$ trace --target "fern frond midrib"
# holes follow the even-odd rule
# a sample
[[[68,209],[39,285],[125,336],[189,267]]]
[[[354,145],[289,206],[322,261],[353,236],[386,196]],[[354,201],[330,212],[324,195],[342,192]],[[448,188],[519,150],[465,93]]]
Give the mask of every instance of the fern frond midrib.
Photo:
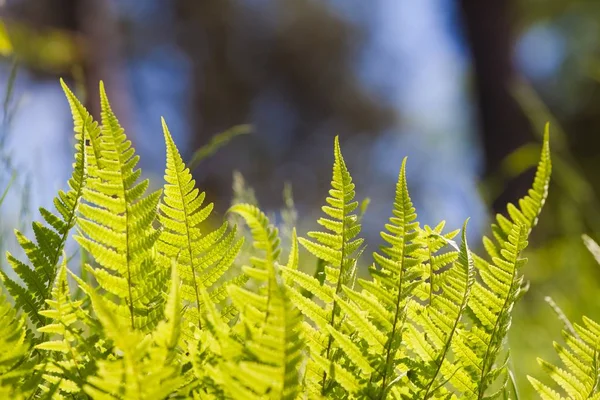
[[[345,271],[341,271],[344,267],[344,261],[346,257],[345,251],[346,251],[345,241],[346,231],[346,208],[343,200],[342,201],[342,225],[341,234],[342,242],[340,252],[340,270],[336,286],[335,294],[338,295],[342,289],[342,277]],[[342,166],[345,167],[345,165],[337,153],[335,158],[338,158],[340,165],[341,185],[342,199],[346,198],[346,186],[343,177],[343,170]],[[338,306],[336,298],[338,296],[334,296],[332,307],[331,326],[335,328],[335,317]],[[329,334],[327,347],[326,350],[326,358],[330,360],[330,355],[333,342],[333,336]],[[322,389],[322,394],[325,395],[327,380],[327,372],[323,372]]]
[[[600,367],[599,363],[600,361],[599,357],[598,350],[600,347],[600,338],[598,338],[597,343],[594,349],[594,361],[593,365],[594,383],[591,388],[590,391],[586,397],[587,398],[591,398],[595,393],[596,395],[596,389],[600,383]]]
[[[176,164],[175,166],[175,174],[177,178],[177,186],[182,199],[182,206],[184,215],[185,225],[187,239],[187,248],[190,261],[190,267],[192,271],[193,280],[193,284],[196,300],[197,307],[199,308],[201,303],[196,274],[196,269],[194,263],[193,250],[191,244],[191,235],[188,222],[190,216],[188,212],[187,202],[185,201],[186,193],[183,192],[183,185],[181,181],[180,175]],[[202,320],[199,313],[198,321],[197,321],[199,329],[202,329]]]
[[[384,373],[382,379],[382,385],[380,399],[385,399],[386,390],[385,388],[387,382],[390,358],[392,356],[391,351],[393,342],[393,338],[396,332],[396,328],[400,315],[400,304],[402,300],[402,285],[404,280],[405,264],[405,255],[406,245],[404,242],[404,248],[402,254],[400,272],[398,280],[398,294],[396,300],[394,320],[388,341],[386,344],[386,362],[384,368]],[[406,235],[405,227],[403,225],[401,234]]]
[[[406,204],[407,200],[410,204],[410,199],[407,192],[405,173],[406,159],[404,159],[402,165],[400,173],[398,192],[401,196],[398,202],[400,208],[403,212],[403,222],[396,237],[404,238],[402,245],[402,255],[400,261],[400,272],[397,285],[398,289],[398,293],[395,306],[394,319],[388,341],[385,346],[386,360],[383,372],[380,399],[384,399],[386,394],[386,386],[388,377],[389,365],[391,361],[393,340],[400,315],[400,304],[402,300],[405,271],[406,249],[407,245],[406,241],[407,233],[406,224],[408,223],[407,219]],[[401,333],[404,324],[405,318],[400,329]],[[404,309],[404,317],[406,317],[406,306]]]
[[[478,400],[483,399],[486,387],[483,383],[487,374],[485,370],[491,366],[487,363],[490,356],[492,345],[495,341],[495,336],[497,335],[501,318],[500,318],[505,312],[508,309],[511,296],[516,280],[516,276],[518,272],[515,265],[511,279],[511,283],[502,307],[499,312],[498,317],[495,322],[494,327],[490,336],[490,340],[486,344],[486,350],[482,365],[478,391]],[[525,232],[525,227],[521,225],[519,228],[519,234],[516,243],[521,243],[522,239],[527,237],[528,232]],[[515,264],[518,259],[519,252],[517,248]]]
[[[286,303],[290,300],[286,299],[285,289],[280,285],[278,285],[277,290],[283,301],[282,308],[282,313],[283,321],[286,321],[285,324],[284,333],[282,337],[283,342],[281,347],[285,350],[282,353],[282,371],[281,382],[286,382],[286,377],[288,373],[288,368],[287,355],[288,355],[286,343],[287,343],[287,338],[290,337],[290,329],[294,334],[293,329],[287,321],[289,320],[289,308]],[[284,394],[285,388],[285,383],[282,387],[282,395]],[[295,369],[294,365],[291,367]]]
[[[106,124],[107,124],[106,128],[110,130],[110,138],[118,159],[119,186],[122,197],[126,204],[124,216],[125,237],[126,239],[125,254],[127,274],[128,294],[128,306],[130,314],[131,329],[135,329],[134,309],[132,287],[131,260],[132,262],[130,244],[130,209],[133,203],[128,198],[125,183],[126,178],[123,169],[127,162],[127,160],[123,160],[123,152],[120,151],[115,132],[113,127],[110,122],[112,112],[109,105],[102,84],[101,89],[101,101],[105,114]]]

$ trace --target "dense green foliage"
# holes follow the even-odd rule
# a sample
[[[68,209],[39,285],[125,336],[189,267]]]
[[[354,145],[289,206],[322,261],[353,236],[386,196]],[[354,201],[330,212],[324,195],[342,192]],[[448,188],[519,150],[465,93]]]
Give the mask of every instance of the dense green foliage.
[[[516,398],[506,340],[514,306],[526,290],[521,269],[526,260],[521,256],[546,199],[551,170],[548,130],[531,191],[516,205],[508,205],[507,216],[497,215],[490,237],[482,238],[486,257],[472,253],[466,239],[467,221],[460,230],[446,231],[443,222],[434,227],[421,226],[410,198],[405,175],[406,159],[401,166],[391,216],[380,235],[384,244],[368,258],[364,241],[360,236],[364,208],[355,199],[355,187],[336,138],[331,186],[319,223],[322,228],[297,239],[291,211],[285,219],[289,245],[284,245],[277,226],[255,205],[236,202],[229,210],[230,221],[246,222],[253,247],[244,248],[244,229],[226,221],[214,230],[206,222],[213,208],[196,185],[163,120],[166,151],[165,188],[148,194],[149,182],[141,179],[138,157],[120,126],[101,85],[102,123],[96,123],[68,88],[63,84],[73,114],[76,144],[75,160],[68,192],[60,192],[55,201],[57,214],[40,209],[45,224],[33,223],[35,241],[15,232],[29,262],[6,255],[15,273],[2,272],[3,290],[13,301],[0,293],[0,395],[4,398],[32,398],[155,399],[174,398],[291,399],[344,398],[393,399]],[[572,399],[600,398],[600,325],[588,319],[575,327],[565,320],[565,346],[554,344],[565,368],[539,363]],[[64,249],[70,234],[92,259],[79,275],[70,271]],[[534,378],[529,379],[544,399],[561,399],[559,393]],[[358,279],[358,263],[369,263],[369,279]],[[313,276],[299,267],[317,260],[319,267]],[[585,240],[591,251],[599,251],[590,238]]]

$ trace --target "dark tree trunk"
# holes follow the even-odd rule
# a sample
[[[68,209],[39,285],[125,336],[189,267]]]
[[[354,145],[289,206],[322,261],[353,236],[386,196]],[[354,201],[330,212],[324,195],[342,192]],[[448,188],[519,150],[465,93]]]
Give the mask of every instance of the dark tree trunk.
[[[521,146],[531,141],[533,137],[528,119],[512,95],[510,88],[516,73],[512,61],[512,40],[511,11],[512,1],[508,0],[483,1],[479,0],[460,0],[463,17],[466,37],[470,47],[474,69],[474,81],[479,115],[480,131],[485,157],[485,175],[489,176],[496,173],[505,157]],[[505,191],[493,202],[493,211],[504,213],[506,202],[513,202],[525,194],[530,184],[530,174],[526,174],[508,183]]]
[[[84,81],[86,92],[86,105],[91,114],[96,118],[100,118],[99,93],[99,82],[103,81],[112,107],[119,120],[120,124],[125,128],[130,139],[134,140],[134,134],[131,130],[130,115],[130,109],[131,105],[128,97],[129,89],[126,85],[121,55],[119,30],[117,21],[108,0],[81,0],[77,2],[77,26],[83,37],[85,53],[83,69]]]

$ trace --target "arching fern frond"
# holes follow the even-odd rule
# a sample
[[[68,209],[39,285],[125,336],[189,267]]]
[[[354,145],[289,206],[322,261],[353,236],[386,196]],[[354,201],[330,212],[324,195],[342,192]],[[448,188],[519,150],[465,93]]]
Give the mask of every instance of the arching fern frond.
[[[86,163],[88,178],[84,193],[85,207],[81,207],[81,216],[78,220],[79,235],[75,238],[91,255],[99,265],[98,269],[87,265],[101,288],[118,300],[106,302],[106,306],[119,318],[126,320],[131,328],[149,331],[159,322],[162,312],[162,295],[168,276],[168,268],[158,268],[152,254],[152,248],[160,233],[151,225],[156,217],[158,202],[161,194],[160,190],[143,197],[149,185],[148,180],[138,181],[142,171],[135,168],[139,159],[110,107],[104,88],[101,83],[102,133],[97,138],[90,137],[90,146],[94,149],[95,159],[88,158]]]
[[[52,292],[52,297],[46,301],[48,308],[40,313],[50,322],[45,326],[38,329],[50,339],[36,345],[35,349],[47,352],[43,378],[48,383],[43,386],[43,391],[49,393],[56,384],[56,391],[66,396],[73,396],[77,394],[82,394],[82,388],[89,376],[95,373],[96,369],[95,365],[97,360],[105,359],[109,354],[106,348],[106,341],[98,334],[100,326],[96,320],[91,318],[88,312],[83,307],[84,300],[72,300],[68,282],[66,260],[63,256],[63,262],[59,270]]]
[[[228,231],[226,221],[219,229],[209,232],[202,232],[199,225],[209,217],[213,207],[212,203],[203,206],[205,194],[197,189],[189,169],[185,165],[163,119],[162,121],[167,150],[165,178],[164,197],[159,207],[159,219],[163,228],[155,247],[162,259],[162,263],[168,265],[176,261],[182,281],[182,297],[190,307],[187,307],[187,320],[201,329],[202,302],[200,292],[203,288],[209,290],[212,301],[218,303],[225,299],[225,284],[220,281],[224,274],[229,271],[243,243],[243,238],[236,238],[235,229]],[[229,283],[242,284],[247,280],[242,277],[233,278]],[[192,333],[188,332],[186,336],[191,339]]]
[[[77,212],[83,191],[85,176],[85,157],[84,140],[90,133],[97,130],[97,126],[88,114],[72,106],[73,116],[75,123],[75,158],[72,175],[68,181],[69,190],[65,192],[60,189],[54,203],[58,216],[44,208],[38,209],[47,226],[40,222],[33,222],[32,227],[35,238],[35,242],[29,239],[19,231],[15,231],[16,238],[28,259],[29,265],[15,258],[11,253],[7,251],[7,259],[12,268],[24,283],[25,287],[20,285],[9,277],[5,271],[0,270],[0,275],[8,291],[14,299],[17,306],[27,313],[32,324],[38,328],[46,325],[46,320],[40,312],[46,308],[45,300],[50,297],[51,288],[54,283],[60,259],[71,229],[75,225]],[[73,104],[68,89],[64,86],[70,104]]]
[[[25,324],[25,319],[23,315],[18,315],[17,310],[15,310],[0,290],[0,393],[7,396],[3,398],[16,398],[21,394],[19,389],[26,375],[31,373],[30,364],[24,364],[30,347],[30,344],[27,338]]]
[[[419,357],[413,365],[412,383],[415,397],[425,399],[448,395],[445,385],[448,375],[456,379],[469,380],[459,368],[450,361],[451,347],[452,343],[457,340],[456,335],[461,322],[475,277],[472,256],[467,244],[466,233],[467,221],[462,228],[461,246],[457,251],[457,259],[453,260],[455,252],[445,253],[439,256],[433,255],[429,257],[428,264],[433,265],[430,277],[430,301],[425,307],[414,303],[411,309],[411,319],[415,323],[409,325],[409,331],[407,337],[408,345]],[[426,234],[425,240],[436,243],[439,239],[458,247],[437,232],[429,230]],[[446,260],[451,260],[451,266],[446,268]],[[441,263],[443,270],[438,269]],[[428,252],[432,249],[430,244]]]
[[[351,282],[355,273],[356,259],[352,257],[363,243],[363,238],[357,238],[361,228],[355,211],[358,206],[358,202],[354,200],[355,196],[355,187],[342,155],[339,143],[339,139],[336,135],[334,146],[334,153],[335,159],[333,169],[333,175],[329,195],[326,199],[327,205],[322,207],[322,211],[327,215],[316,221],[328,231],[328,233],[315,231],[307,233],[310,239],[299,238],[300,243],[310,252],[318,258],[322,259],[328,263],[326,270],[326,280],[336,288],[336,293],[341,293],[341,287]]]
[[[344,287],[348,285],[352,286],[355,279],[357,258],[363,239],[357,238],[361,228],[355,211],[359,204],[354,200],[355,194],[354,185],[342,155],[337,136],[334,143],[334,158],[333,175],[329,195],[326,199],[327,205],[322,207],[325,217],[319,219],[318,223],[330,232],[309,232],[308,236],[313,240],[299,238],[299,242],[312,254],[325,262],[325,278],[322,285],[316,278],[294,269],[284,268],[283,272],[286,281],[293,281],[298,285],[289,287],[289,296],[305,316],[314,322],[318,330],[307,324],[303,326],[311,352],[313,361],[322,356],[324,362],[311,364],[307,369],[309,374],[322,374],[320,388],[315,384],[317,379],[309,379],[314,385],[308,388],[313,395],[322,394],[332,389],[328,374],[332,367],[330,363],[334,358],[333,336],[329,332],[327,325],[339,332],[342,320],[341,311],[337,301],[338,297],[345,297]],[[306,298],[303,293],[312,293],[314,298]]]
[[[181,368],[178,364],[176,348],[179,338],[180,307],[179,280],[174,272],[164,314],[166,319],[159,322],[154,331],[147,335],[137,330],[133,330],[129,324],[122,324],[122,319],[112,312],[112,308],[98,294],[90,292],[94,310],[102,325],[105,334],[115,345],[112,357],[97,362],[98,369],[96,375],[90,377],[83,389],[92,399],[123,399],[162,400],[174,393],[182,385]]]
[[[538,362],[542,368],[568,396],[568,398],[577,400],[592,399],[600,399],[600,324],[584,316],[582,325],[574,324],[575,334],[566,329],[562,332],[566,347],[554,341],[554,347],[564,365],[563,369],[538,358]],[[543,400],[559,400],[564,398],[558,392],[529,375],[528,379],[537,391]]]
[[[251,230],[254,241],[254,247],[262,253],[262,257],[258,255],[252,258],[253,267],[244,267],[245,272],[258,284],[258,292],[235,286],[230,286],[229,291],[233,302],[240,312],[240,323],[245,332],[241,340],[243,344],[244,352],[234,359],[230,357],[221,364],[221,368],[225,391],[231,398],[250,399],[256,398],[285,399],[291,400],[296,399],[300,391],[300,369],[303,358],[304,343],[300,333],[301,315],[287,295],[287,291],[281,280],[278,262],[280,252],[278,230],[271,225],[265,214],[253,206],[241,204],[232,207],[230,211],[238,214],[246,221]]]
[[[571,399],[581,400],[586,399],[600,399],[600,325],[587,317],[583,317],[583,325],[570,323],[559,308],[550,300],[550,304],[557,312],[565,327],[562,332],[566,347],[556,342],[552,343],[556,352],[564,365],[563,369],[553,365],[538,357],[538,362],[542,368]],[[543,400],[559,400],[563,398],[560,393],[532,377],[528,376],[529,380]],[[582,239],[587,248],[600,264],[599,247],[597,243],[585,234]]]
[[[510,219],[501,215],[497,215],[497,222],[491,226],[495,241],[485,237],[483,244],[491,259],[491,263],[474,255],[474,262],[481,280],[474,283],[468,305],[469,313],[473,321],[472,326],[459,329],[458,340],[453,345],[453,350],[471,377],[472,382],[466,385],[454,376],[451,381],[453,385],[466,392],[466,397],[481,399],[487,396],[487,390],[505,370],[505,363],[496,364],[496,360],[503,347],[505,337],[511,322],[511,312],[521,290],[522,276],[518,273],[526,260],[521,258],[521,253],[526,246],[529,234],[536,223],[546,198],[551,172],[548,125],[545,133],[541,158],[536,171],[533,187],[529,190],[528,195],[519,201],[519,209],[510,203],[507,208]],[[501,385],[499,390],[504,391],[505,387]]]

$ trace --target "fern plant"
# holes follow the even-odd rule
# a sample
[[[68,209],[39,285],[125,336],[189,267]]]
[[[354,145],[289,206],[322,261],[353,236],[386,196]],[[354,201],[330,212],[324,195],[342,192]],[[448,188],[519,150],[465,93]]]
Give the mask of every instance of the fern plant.
[[[169,266],[175,259],[182,281],[182,298],[192,306],[186,308],[186,320],[201,330],[202,326],[202,303],[200,292],[204,289],[211,289],[210,296],[212,302],[223,303],[227,296],[226,288],[228,284],[242,285],[247,279],[243,274],[225,282],[219,281],[230,269],[243,243],[243,238],[237,238],[235,229],[228,230],[228,223],[224,222],[218,229],[204,233],[200,229],[199,225],[209,217],[213,207],[212,202],[204,206],[205,193],[198,190],[188,168],[186,168],[167,127],[163,119],[163,127],[167,149],[164,196],[160,204],[158,218],[163,228],[156,244],[156,249],[162,260],[162,264]],[[187,327],[184,331],[186,337],[191,338],[194,334]],[[223,316],[230,316],[234,309],[230,309]]]
[[[452,383],[466,391],[469,397],[481,399],[487,396],[487,391],[501,374],[506,374],[506,363],[508,356],[501,363],[497,364],[498,355],[502,351],[505,338],[511,323],[511,312],[518,297],[522,291],[523,276],[519,272],[526,260],[520,256],[527,245],[528,235],[536,223],[547,196],[551,169],[548,126],[546,126],[543,149],[536,173],[533,185],[527,196],[519,201],[519,208],[509,203],[507,209],[509,218],[497,214],[497,222],[491,226],[495,241],[484,236],[483,244],[491,260],[489,261],[474,255],[474,261],[480,280],[475,281],[467,306],[473,322],[471,326],[460,327],[454,347],[455,354],[469,376],[468,380],[460,374],[454,374],[451,378]],[[506,389],[504,383],[497,390],[502,392]]]
[[[30,369],[21,367],[26,359],[30,344],[26,337],[25,326],[25,319],[23,315],[17,315],[16,311],[7,300],[4,294],[0,293],[0,393],[4,397],[8,397],[14,393],[14,383],[19,381],[26,373],[31,373]]]
[[[229,356],[220,364],[225,393],[234,398],[256,399],[265,397],[275,399],[296,399],[300,392],[300,372],[303,355],[304,342],[300,333],[301,315],[289,297],[280,274],[280,266],[278,262],[280,254],[278,230],[270,225],[268,218],[256,207],[244,204],[231,207],[230,211],[239,214],[247,223],[251,229],[255,248],[264,253],[264,257],[253,257],[251,266],[244,267],[244,272],[259,284],[258,293],[236,286],[230,286],[229,293],[234,304],[240,312],[240,325],[244,331],[235,340],[239,341],[241,351],[233,357]],[[295,268],[297,249],[294,249],[287,267]]]
[[[44,208],[40,208],[40,213],[47,226],[39,222],[33,222],[32,227],[36,242],[30,240],[21,232],[15,229],[15,234],[31,265],[22,262],[7,252],[7,260],[18,277],[24,282],[25,286],[20,285],[15,281],[4,271],[0,270],[0,277],[4,285],[15,301],[18,308],[26,312],[32,324],[39,328],[46,324],[46,319],[40,312],[46,308],[45,301],[49,298],[63,251],[71,229],[75,225],[77,212],[84,188],[85,178],[84,166],[86,158],[83,144],[84,138],[96,129],[96,125],[83,107],[77,108],[73,95],[69,93],[68,97],[72,108],[75,125],[75,131],[76,149],[72,175],[68,182],[70,190],[66,192],[60,190],[54,202],[58,215]]]
[[[542,368],[567,395],[569,399],[577,400],[590,399],[600,399],[600,324],[587,317],[583,317],[583,324],[571,324],[558,308],[559,315],[565,324],[562,334],[566,347],[554,341],[554,348],[565,367],[558,367],[538,357],[538,362]],[[559,400],[564,398],[558,391],[543,383],[533,377],[529,376],[529,380],[543,400]],[[600,247],[590,238],[584,235],[584,242],[597,261]]]
[[[509,352],[504,343],[515,304],[524,291],[521,268],[525,261],[522,254],[545,200],[551,171],[548,131],[532,189],[516,206],[508,205],[507,216],[497,216],[490,238],[483,238],[486,259],[472,252],[466,239],[467,222],[459,230],[447,230],[444,221],[433,227],[420,225],[408,190],[405,159],[401,164],[390,218],[381,231],[382,245],[368,257],[360,231],[368,201],[356,202],[354,185],[337,137],[334,142],[334,163],[330,189],[319,223],[323,229],[298,238],[294,225],[297,218],[290,192],[286,190],[281,241],[278,226],[255,204],[253,196],[243,196],[240,183],[226,221],[211,225],[212,204],[196,185],[163,119],[162,123],[167,153],[163,189],[146,194],[150,182],[141,179],[138,158],[111,108],[106,93],[100,84],[101,120],[98,124],[63,82],[73,116],[76,141],[75,162],[67,193],[60,192],[55,202],[58,214],[40,210],[47,225],[34,223],[35,242],[17,234],[30,266],[8,254],[8,260],[22,283],[2,271],[3,284],[13,303],[0,295],[0,396],[19,399],[331,399],[354,398],[383,399],[484,399],[514,396],[507,384]],[[541,364],[572,399],[598,398],[598,324],[584,318],[584,324],[565,331],[566,348],[555,346],[566,368]],[[72,271],[63,249],[71,234],[90,258],[80,273]],[[531,378],[544,399],[562,398],[557,391]],[[369,277],[358,279],[357,269],[367,265]],[[317,262],[316,275],[307,274],[303,267]],[[243,246],[245,236],[252,242],[252,250]]]
[[[106,307],[121,319],[128,321],[130,327],[149,331],[161,320],[163,303],[161,291],[168,276],[168,268],[157,268],[157,261],[153,254],[153,247],[161,232],[153,226],[162,190],[143,197],[149,185],[149,180],[138,181],[142,171],[135,168],[139,158],[131,146],[110,107],[102,83],[100,89],[102,116],[102,129],[90,132],[88,137],[91,149],[86,160],[87,183],[83,195],[86,206],[81,208],[77,224],[80,234],[74,238],[99,263],[98,267],[86,266],[107,294],[117,300],[106,301]]]

